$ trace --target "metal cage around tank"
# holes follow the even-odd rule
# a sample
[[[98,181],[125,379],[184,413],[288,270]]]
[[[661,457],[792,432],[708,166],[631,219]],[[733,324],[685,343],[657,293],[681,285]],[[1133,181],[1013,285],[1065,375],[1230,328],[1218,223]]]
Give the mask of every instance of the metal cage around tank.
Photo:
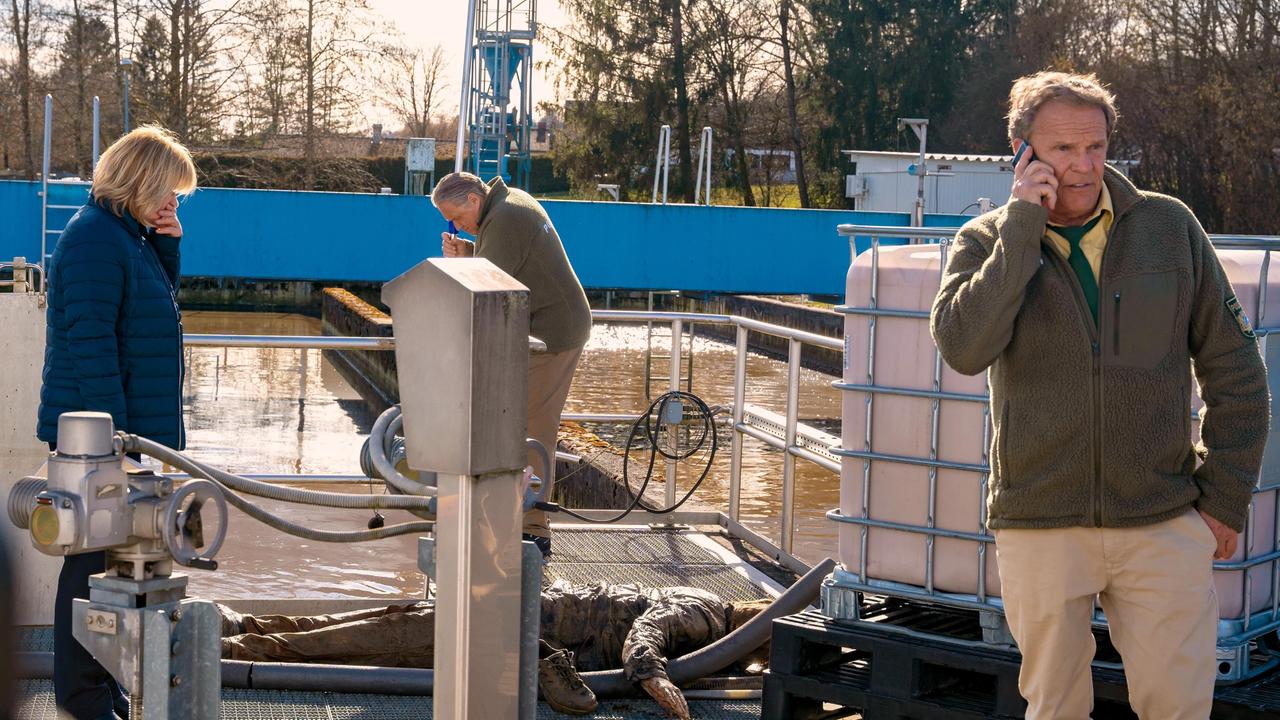
[[[857,527],[859,542],[856,566],[838,568],[823,590],[823,613],[838,619],[859,620],[866,595],[886,596],[979,611],[987,642],[1006,645],[1010,639],[1003,621],[1003,605],[986,584],[992,534],[986,531],[985,497],[990,476],[991,409],[988,393],[971,394],[942,391],[944,360],[934,346],[932,387],[928,389],[893,387],[876,382],[877,325],[882,318],[904,318],[928,324],[930,313],[926,310],[882,307],[879,300],[882,241],[937,244],[940,283],[956,228],[893,228],[877,226],[841,225],[838,232],[849,239],[852,257],[857,258],[855,239],[870,241],[870,303],[864,306],[845,304],[835,309],[846,316],[866,319],[867,374],[858,382],[840,381],[833,385],[845,392],[864,396],[865,428],[862,447],[843,446],[832,450],[845,463],[861,463],[862,491],[856,515],[835,508],[826,514],[830,520]],[[1254,491],[1243,536],[1245,545],[1243,559],[1214,562],[1215,572],[1240,572],[1243,589],[1243,610],[1238,616],[1221,618],[1218,626],[1219,681],[1231,682],[1251,677],[1280,663],[1274,654],[1262,665],[1254,651],[1258,639],[1280,629],[1280,522],[1260,553],[1252,541],[1260,503],[1271,503],[1267,509],[1280,516],[1280,492],[1275,484],[1262,487],[1260,482]],[[877,397],[900,396],[928,399],[931,403],[931,435],[928,456],[900,456],[873,451],[872,414]],[[925,524],[894,522],[875,517],[871,511],[871,471],[874,463],[928,468],[928,505]],[[925,581],[922,586],[874,577],[868,569],[868,536],[873,527],[923,536],[925,544]],[[939,458],[942,403],[982,403],[984,423],[980,463],[958,463]],[[978,474],[981,494],[977,533],[937,527],[938,472],[944,469]],[[1271,346],[1270,335],[1280,333],[1280,321],[1266,316],[1268,270],[1274,253],[1280,250],[1280,237],[1252,236],[1210,236],[1215,248],[1263,251],[1255,316],[1261,352],[1270,365],[1280,366],[1280,343]],[[973,559],[977,572],[977,593],[943,592],[934,586],[936,541],[942,537],[975,542]],[[1271,592],[1269,606],[1259,610],[1253,607],[1254,569],[1269,568]],[[1269,384],[1274,388],[1280,380],[1280,370],[1269,374]],[[1097,609],[1094,625],[1105,626],[1105,618]],[[845,351],[852,352],[847,329]]]

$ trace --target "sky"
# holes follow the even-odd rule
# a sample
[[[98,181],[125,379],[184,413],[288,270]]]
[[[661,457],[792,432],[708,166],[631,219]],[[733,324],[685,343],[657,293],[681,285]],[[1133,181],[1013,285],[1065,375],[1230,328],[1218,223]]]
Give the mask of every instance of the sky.
[[[399,29],[409,44],[426,50],[438,44],[444,49],[446,59],[447,93],[450,98],[445,112],[456,113],[460,94],[466,28],[467,0],[368,0],[372,9]],[[539,25],[558,26],[565,22],[565,16],[559,5],[559,0],[531,0],[536,2],[536,17]],[[554,100],[550,77],[546,72],[535,70],[532,84],[534,104]],[[534,39],[534,62],[552,59],[546,45]],[[388,119],[384,116],[371,118],[375,121]],[[490,2],[503,2],[506,0],[490,0]]]

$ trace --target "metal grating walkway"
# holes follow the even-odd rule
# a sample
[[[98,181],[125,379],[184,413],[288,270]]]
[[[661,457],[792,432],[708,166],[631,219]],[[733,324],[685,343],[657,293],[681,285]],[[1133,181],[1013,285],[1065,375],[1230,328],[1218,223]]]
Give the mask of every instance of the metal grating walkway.
[[[702,535],[694,531],[640,527],[605,529],[557,527],[554,534],[553,553],[546,569],[548,580],[562,579],[574,583],[604,582],[613,583],[633,583],[648,587],[687,586],[702,588],[731,601],[753,600],[770,596],[759,584],[768,581]]]
[[[223,691],[221,720],[429,720],[433,717],[430,697],[417,697],[229,689]],[[658,720],[666,717],[657,705],[647,700],[615,700],[602,703],[598,711],[590,716],[566,716],[540,704],[538,720],[557,720],[574,717],[587,717],[599,720],[650,719]],[[19,702],[14,711],[13,720],[56,720],[51,680],[22,680],[18,688]],[[761,711],[758,701],[719,701],[693,700],[689,702],[692,717],[707,720],[758,720]]]
[[[767,597],[780,590],[775,584],[708,538],[693,530],[612,526],[608,528],[555,527],[554,553],[546,569],[547,579],[574,582],[632,583],[655,587],[685,585],[706,589],[728,600],[746,600]],[[429,720],[432,716],[430,697],[224,689],[221,719],[228,720]],[[57,719],[50,680],[20,680],[14,720],[53,720]],[[710,720],[757,720],[762,711],[758,700],[689,700],[692,717]],[[657,704],[645,698],[604,701],[593,717],[599,720],[648,719],[658,720],[666,717]],[[50,628],[28,628],[19,634],[19,651],[50,652],[53,646]],[[570,718],[540,704],[538,720]]]

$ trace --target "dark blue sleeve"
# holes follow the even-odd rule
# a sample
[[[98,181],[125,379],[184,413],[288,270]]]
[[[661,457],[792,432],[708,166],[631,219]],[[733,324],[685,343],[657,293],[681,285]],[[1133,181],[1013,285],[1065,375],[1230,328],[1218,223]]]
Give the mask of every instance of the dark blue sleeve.
[[[157,233],[152,229],[147,229],[147,238],[155,250],[162,266],[166,272],[172,285],[176,288],[178,284],[180,275],[180,247],[181,237],[174,237]]]
[[[76,241],[62,249],[58,277],[64,302],[67,327],[67,349],[85,408],[111,414],[117,429],[128,429],[128,418],[120,364],[117,323],[124,296],[125,278],[124,259],[112,251],[109,243]]]

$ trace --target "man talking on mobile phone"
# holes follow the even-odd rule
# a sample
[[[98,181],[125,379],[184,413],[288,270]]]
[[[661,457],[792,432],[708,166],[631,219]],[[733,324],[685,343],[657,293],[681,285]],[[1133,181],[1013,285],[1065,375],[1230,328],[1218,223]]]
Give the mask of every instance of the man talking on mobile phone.
[[[1268,425],[1269,400],[1265,372],[1256,341],[1208,238],[1189,208],[1174,198],[1140,190],[1104,161],[1117,118],[1112,94],[1093,76],[1044,71],[1013,82],[1007,126],[1014,151],[1029,143],[1014,168],[1012,195],[1006,205],[966,223],[957,236],[932,309],[931,330],[944,359],[962,374],[988,370],[994,428],[987,526],[994,534],[1007,621],[1023,657],[1019,684],[1031,720],[1087,718],[1093,706],[1091,663],[1096,647],[1089,627],[1096,596],[1106,614],[1113,643],[1122,655],[1131,704],[1143,720],[1206,719],[1210,713],[1216,673],[1217,604],[1211,562],[1234,555],[1260,467]],[[1203,402],[1200,446],[1192,447],[1190,409],[1193,370]]]

